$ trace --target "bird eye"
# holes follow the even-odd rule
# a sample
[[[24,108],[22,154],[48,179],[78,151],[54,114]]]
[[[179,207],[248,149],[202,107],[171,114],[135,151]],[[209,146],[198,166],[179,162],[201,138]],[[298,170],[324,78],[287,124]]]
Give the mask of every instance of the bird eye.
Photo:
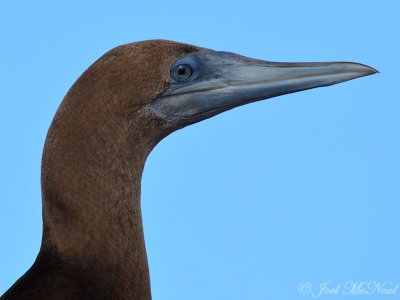
[[[186,80],[192,75],[193,71],[191,67],[189,65],[185,64],[182,64],[175,66],[172,73],[175,80],[180,81],[184,81]]]

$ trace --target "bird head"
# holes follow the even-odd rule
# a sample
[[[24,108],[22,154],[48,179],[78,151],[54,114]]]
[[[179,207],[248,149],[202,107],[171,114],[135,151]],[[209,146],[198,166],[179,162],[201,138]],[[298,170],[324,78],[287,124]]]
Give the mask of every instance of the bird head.
[[[120,116],[121,124],[128,119],[136,128],[141,128],[158,126],[162,133],[158,139],[173,131],[216,115],[233,108],[253,102],[281,95],[334,84],[376,73],[375,69],[358,63],[342,62],[281,63],[254,59],[228,52],[212,50],[165,40],[152,40],[133,43],[117,47],[105,54],[86,71],[71,90],[70,94],[77,90],[82,94],[87,94],[86,101],[80,101],[81,111],[87,111],[88,118],[96,116],[105,121],[111,115],[118,116],[111,119],[116,123]]]

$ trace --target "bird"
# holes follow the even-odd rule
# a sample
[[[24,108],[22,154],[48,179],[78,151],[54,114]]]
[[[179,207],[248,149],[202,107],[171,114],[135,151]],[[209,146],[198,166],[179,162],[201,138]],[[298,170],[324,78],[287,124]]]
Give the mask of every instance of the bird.
[[[346,62],[288,63],[259,60],[224,51],[220,51],[167,40],[148,40],[121,45],[110,50],[93,63],[74,83],[60,104],[48,131],[43,151],[41,174],[43,231],[40,250],[31,268],[2,295],[1,300],[73,300],[111,299],[116,300],[151,300],[149,273],[142,222],[140,193],[142,172],[148,155],[158,142],[173,132],[239,106],[285,94],[326,86],[377,73],[375,69],[362,64]]]

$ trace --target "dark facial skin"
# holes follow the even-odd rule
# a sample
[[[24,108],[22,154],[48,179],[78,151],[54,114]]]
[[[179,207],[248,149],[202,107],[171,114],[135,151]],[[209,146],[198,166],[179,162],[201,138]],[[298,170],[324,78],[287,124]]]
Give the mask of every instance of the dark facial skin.
[[[317,63],[278,63],[248,58],[232,53],[204,49],[186,55],[177,60],[170,69],[170,75],[173,80],[172,84],[158,97],[150,103],[150,108],[161,118],[172,124],[186,126],[203,120],[230,109],[253,102],[281,95],[319,87],[331,85],[356,78],[377,73],[374,69],[357,63],[341,62]]]

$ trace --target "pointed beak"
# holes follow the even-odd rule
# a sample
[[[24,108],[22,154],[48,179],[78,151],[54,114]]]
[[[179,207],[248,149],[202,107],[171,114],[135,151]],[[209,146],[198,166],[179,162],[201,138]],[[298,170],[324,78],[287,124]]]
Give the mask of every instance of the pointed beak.
[[[180,126],[185,126],[211,117],[224,111],[249,103],[281,95],[319,87],[328,86],[379,72],[368,66],[356,63],[344,62],[312,63],[280,63],[257,60],[226,52],[207,51],[189,54],[176,62],[171,68],[171,72],[178,66],[186,65],[190,67],[193,73],[190,79],[180,82],[175,82],[162,94],[150,103],[150,107],[159,117],[170,123]]]

